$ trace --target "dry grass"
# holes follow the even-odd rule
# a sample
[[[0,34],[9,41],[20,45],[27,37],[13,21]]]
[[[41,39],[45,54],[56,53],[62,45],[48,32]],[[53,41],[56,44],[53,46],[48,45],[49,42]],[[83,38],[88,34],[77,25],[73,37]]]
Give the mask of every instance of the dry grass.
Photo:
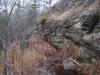
[[[53,65],[48,67],[56,72],[61,72],[62,70],[62,65],[59,65],[58,63],[63,61],[63,58],[68,58],[70,57],[77,61],[80,56],[80,52],[78,48],[79,47],[75,47],[74,44],[70,44],[65,42],[62,46],[63,50],[62,49],[59,53],[58,50],[54,49],[48,42],[44,42],[44,41],[38,38],[39,39],[35,39],[38,37],[33,37],[28,40],[29,44],[29,48],[25,49],[21,49],[20,46],[20,44],[13,43],[9,48],[8,55],[8,57],[9,69],[10,67],[9,72],[13,73],[11,74],[14,75],[38,75],[40,74],[37,74],[39,69],[40,68],[45,65],[47,64],[48,65]],[[85,75],[100,75],[100,61],[96,61],[98,62],[95,64],[82,64],[82,65],[77,67],[77,71],[80,73],[83,73]],[[3,75],[3,68],[4,68],[2,64],[0,66],[0,73],[1,73],[0,75]],[[48,56],[47,60],[46,57],[46,55],[50,55],[52,56]],[[40,73],[42,74],[39,75],[43,75],[45,74]],[[69,44],[69,46],[65,45],[68,44]],[[49,62],[46,61],[50,60],[49,61]],[[48,75],[46,73],[45,75]]]
[[[100,75],[100,62],[96,61],[99,63],[97,64],[82,64],[79,66],[78,66],[77,70],[78,72],[83,74],[84,75]]]
[[[13,46],[9,49],[9,58],[8,58],[11,69],[11,70],[13,73],[17,73],[19,75],[24,75],[22,74],[27,75],[29,75],[34,74],[36,69],[38,68],[39,64],[43,62],[44,55],[42,51],[43,50],[39,48],[37,44],[37,47],[31,47],[31,50],[30,48],[26,49],[22,49],[21,50],[20,45],[15,45]]]
[[[9,68],[10,68],[9,70],[10,74],[15,75],[34,75],[32,74],[36,75],[34,74],[38,75],[37,72],[39,68],[40,68],[43,63],[45,64],[45,53],[53,53],[53,52],[55,49],[48,44],[49,43],[42,41],[44,40],[39,39],[36,37],[32,37],[26,42],[29,42],[29,47],[25,49],[21,49],[20,44],[16,43],[14,43],[9,47],[8,56],[8,60]],[[0,75],[3,75],[3,70],[4,66],[2,64],[0,67],[1,70],[0,71],[1,74]]]

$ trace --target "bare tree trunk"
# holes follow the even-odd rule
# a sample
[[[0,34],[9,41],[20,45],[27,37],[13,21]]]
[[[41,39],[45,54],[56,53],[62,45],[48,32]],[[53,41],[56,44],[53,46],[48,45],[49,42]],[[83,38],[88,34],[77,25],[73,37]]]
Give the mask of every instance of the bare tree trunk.
[[[5,6],[6,18],[7,16],[5,23],[5,29],[4,36],[5,34],[4,39],[4,46],[5,44],[4,49],[4,75],[8,75],[8,70],[9,70],[7,58],[8,48],[8,40],[9,42],[8,37],[8,30],[9,20],[15,6],[17,0],[15,2],[11,9],[10,13],[9,14],[8,16],[7,4],[7,0],[5,0]]]
[[[4,52],[4,64],[5,62],[4,67],[4,75],[8,75],[7,72],[8,74],[7,70],[8,72],[7,67],[7,47],[8,39],[7,35],[8,37],[7,31],[8,21],[8,17],[7,4],[7,0],[5,0],[5,7],[6,15],[7,19],[6,17],[5,28],[5,30],[4,35],[5,33],[4,45],[5,43]]]
[[[49,8],[51,9],[52,0],[49,0]]]

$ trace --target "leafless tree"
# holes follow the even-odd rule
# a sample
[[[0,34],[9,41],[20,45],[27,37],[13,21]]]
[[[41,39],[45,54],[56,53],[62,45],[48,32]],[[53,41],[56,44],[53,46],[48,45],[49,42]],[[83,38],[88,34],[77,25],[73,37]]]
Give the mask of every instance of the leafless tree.
[[[9,69],[7,57],[8,49],[8,40],[9,42],[8,37],[8,31],[9,21],[12,14],[14,8],[16,4],[16,1],[18,0],[15,0],[15,1],[9,13],[8,14],[7,4],[7,0],[4,0],[5,4],[5,10],[6,14],[5,27],[4,36],[5,34],[4,41],[4,75],[8,75],[8,71]]]

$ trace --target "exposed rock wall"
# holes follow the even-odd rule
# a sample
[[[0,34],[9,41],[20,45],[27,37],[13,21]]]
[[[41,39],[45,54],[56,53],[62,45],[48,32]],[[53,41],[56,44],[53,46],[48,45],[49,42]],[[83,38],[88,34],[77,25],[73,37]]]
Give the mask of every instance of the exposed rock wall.
[[[54,47],[57,49],[62,50],[68,51],[67,46],[70,46],[70,50],[69,48],[70,51],[72,47],[73,48],[77,47],[76,51],[77,50],[80,50],[81,52],[82,59],[86,58],[86,62],[89,58],[90,60],[91,58],[91,62],[93,62],[95,61],[92,61],[92,58],[99,57],[100,55],[99,56],[100,50],[100,42],[99,44],[100,36],[100,16],[99,12],[100,14],[100,9],[98,7],[91,9],[91,13],[90,11],[87,11],[88,14],[83,14],[86,12],[80,12],[81,15],[75,15],[75,13],[72,17],[72,15],[68,18],[61,20],[63,19],[59,20],[50,20],[50,19],[45,21],[43,25],[41,23],[41,27],[39,32],[41,33],[43,39],[48,42]],[[69,9],[75,6],[76,2],[77,3],[81,5],[85,5],[84,8],[89,6],[89,5],[94,4],[92,3],[98,0],[85,0],[81,1],[77,0],[70,0],[64,1],[66,0],[61,0],[59,3],[54,6],[56,10],[58,8],[60,9],[58,10],[63,10],[64,11]],[[67,6],[61,4],[63,4],[64,3],[69,3]],[[68,7],[69,4],[70,5],[71,2],[71,7]],[[79,5],[76,6],[79,7]],[[55,9],[54,13],[56,11]],[[67,40],[67,42],[64,41]],[[65,47],[62,46],[66,45],[65,46]],[[64,6],[65,8],[62,7]],[[89,7],[88,10],[90,9]],[[75,10],[74,8],[73,10]],[[66,17],[65,15],[64,17]],[[86,5],[87,3],[87,6]],[[69,41],[71,42],[68,42]]]

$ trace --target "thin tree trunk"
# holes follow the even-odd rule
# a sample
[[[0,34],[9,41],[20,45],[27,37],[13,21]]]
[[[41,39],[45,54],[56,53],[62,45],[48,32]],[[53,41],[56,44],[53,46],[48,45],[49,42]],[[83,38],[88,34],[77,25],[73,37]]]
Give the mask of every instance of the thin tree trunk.
[[[10,13],[9,14],[8,16],[7,4],[7,0],[5,0],[5,7],[6,15],[7,19],[6,17],[5,28],[4,36],[5,34],[4,41],[4,45],[5,43],[4,50],[4,75],[8,75],[8,69],[9,71],[7,58],[8,48],[8,30],[9,20],[15,6],[17,0],[15,2],[11,9]]]

